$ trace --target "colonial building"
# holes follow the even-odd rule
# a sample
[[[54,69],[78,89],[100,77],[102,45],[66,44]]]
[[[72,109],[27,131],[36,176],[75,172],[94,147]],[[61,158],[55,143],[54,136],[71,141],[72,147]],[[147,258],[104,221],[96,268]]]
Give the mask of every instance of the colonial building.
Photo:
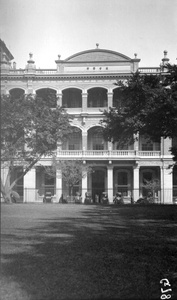
[[[82,194],[82,201],[84,201],[85,192],[90,192],[94,200],[96,195],[101,196],[102,192],[107,191],[110,204],[113,200],[113,197],[117,191],[121,192],[125,201],[130,202],[131,197],[135,201],[141,196],[147,192],[142,186],[143,180],[159,179],[160,187],[156,191],[156,202],[173,204],[173,199],[177,197],[177,168],[168,168],[172,163],[172,158],[170,154],[169,149],[174,141],[168,138],[166,139],[161,138],[158,143],[149,142],[142,136],[131,145],[125,145],[124,149],[119,149],[116,144],[105,141],[101,133],[98,129],[102,118],[103,110],[113,107],[119,97],[119,90],[115,83],[119,80],[123,80],[129,77],[134,72],[138,70],[142,73],[155,74],[163,72],[162,68],[158,67],[141,68],[139,65],[140,61],[135,53],[134,58],[130,58],[125,55],[115,51],[100,49],[98,43],[95,49],[87,50],[73,55],[63,60],[59,55],[54,69],[37,69],[31,53],[25,69],[18,69],[15,62],[11,63],[13,56],[1,40],[1,75],[2,79],[1,88],[1,93],[16,95],[35,93],[41,95],[47,89],[51,89],[58,97],[58,105],[66,107],[68,113],[75,116],[71,124],[78,129],[67,142],[62,145],[58,145],[57,154],[58,159],[67,160],[82,159],[84,164],[92,166],[94,172],[83,178],[79,185],[75,187],[75,192],[78,191]],[[28,172],[23,179],[17,184],[16,189],[20,194],[24,202],[42,202],[46,191],[50,189],[53,195],[53,201],[58,203],[60,196],[67,197],[70,192],[62,178],[62,174],[57,170],[56,178],[49,178],[41,165],[51,166],[51,158],[46,158],[41,160],[40,165]],[[166,50],[162,61],[162,65],[169,61]],[[14,175],[22,170],[19,165]],[[2,177],[5,176],[5,170],[3,170]]]

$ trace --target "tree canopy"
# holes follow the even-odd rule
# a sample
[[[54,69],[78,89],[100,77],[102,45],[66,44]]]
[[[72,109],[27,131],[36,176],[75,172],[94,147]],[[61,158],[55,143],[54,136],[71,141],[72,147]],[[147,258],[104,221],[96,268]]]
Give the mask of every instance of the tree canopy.
[[[49,100],[55,96],[49,92],[47,97],[42,98],[41,96],[24,95],[20,97],[14,97],[10,95],[1,95],[1,166],[9,170],[5,184],[1,181],[1,188],[3,196],[8,199],[10,198],[10,194],[17,181],[22,177],[43,157],[52,155],[54,150],[56,150],[58,141],[62,142],[72,131],[72,128],[70,124],[70,118],[64,109],[60,107],[51,108]],[[23,173],[14,182],[10,182],[11,175],[14,167],[18,165],[23,166]]]
[[[71,196],[73,196],[73,189],[75,185],[79,184],[82,179],[86,177],[86,175],[92,172],[92,169],[90,165],[87,165],[83,163],[83,160],[76,159],[74,160],[60,160],[56,158],[58,157],[53,156],[52,164],[52,168],[48,167],[45,168],[46,172],[47,173],[51,176],[57,176],[56,170],[60,170],[61,172],[62,173],[58,176],[62,176],[62,178],[66,183],[69,188],[70,186],[71,192]]]
[[[177,137],[177,66],[168,64],[166,67],[166,72],[158,75],[144,75],[138,72],[134,73],[126,82],[117,82],[116,84],[121,92],[118,100],[117,98],[116,106],[104,112],[105,119],[102,122],[104,129],[103,131],[104,137],[110,141],[117,142],[120,146],[128,142],[133,142],[134,136],[138,133],[141,135],[147,136],[154,141],[159,141],[161,137],[167,138],[168,137],[174,139]],[[177,161],[177,149],[175,145],[171,150],[175,160]]]

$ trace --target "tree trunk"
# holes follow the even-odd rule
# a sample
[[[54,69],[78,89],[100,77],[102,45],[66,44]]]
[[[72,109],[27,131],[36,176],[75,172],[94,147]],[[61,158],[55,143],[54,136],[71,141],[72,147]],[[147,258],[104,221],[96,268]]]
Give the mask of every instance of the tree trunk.
[[[71,201],[73,201],[73,186],[71,186]]]
[[[12,203],[11,192],[10,185],[3,184],[3,183],[1,178],[1,193],[5,202],[8,203]]]

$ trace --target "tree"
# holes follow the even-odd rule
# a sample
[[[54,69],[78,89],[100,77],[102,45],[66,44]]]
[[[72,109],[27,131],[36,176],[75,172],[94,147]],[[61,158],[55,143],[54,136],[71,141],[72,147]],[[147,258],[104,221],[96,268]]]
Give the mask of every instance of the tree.
[[[159,179],[155,178],[157,179],[148,180],[144,179],[144,184],[143,182],[142,187],[144,187],[148,192],[153,199],[154,201],[155,197],[155,193],[159,191],[160,189],[160,183]]]
[[[168,64],[166,67],[167,72],[162,75],[143,75],[138,72],[134,73],[126,82],[117,82],[116,84],[120,90],[120,97],[115,107],[104,112],[105,119],[101,122],[104,128],[103,132],[106,139],[113,142],[117,141],[120,146],[128,142],[133,142],[134,136],[139,132],[140,135],[148,136],[152,141],[159,141],[161,137],[168,138],[166,137],[177,138],[177,66]],[[172,146],[171,151],[176,162],[177,160],[177,148]]]
[[[1,192],[5,201],[11,201],[11,197],[14,193],[13,189],[18,181],[27,174],[28,171],[43,157],[52,155],[56,148],[58,141],[63,141],[72,131],[70,123],[70,119],[65,110],[61,107],[51,108],[49,104],[51,99],[55,96],[49,92],[47,97],[41,98],[43,97],[28,95],[15,98],[9,95],[1,95],[1,167],[8,170],[6,180],[4,183],[1,177]],[[23,166],[23,171],[21,175],[13,181],[12,178],[12,172],[16,166]]]
[[[56,176],[56,171],[59,170],[61,171],[61,175],[63,180],[64,180],[71,191],[71,199],[73,196],[73,190],[75,185],[79,184],[79,183],[82,179],[86,177],[86,175],[92,172],[92,170],[90,166],[83,164],[83,161],[81,160],[75,159],[77,160],[58,160],[54,155],[53,157],[52,168],[48,167],[45,168],[47,173],[51,176]]]

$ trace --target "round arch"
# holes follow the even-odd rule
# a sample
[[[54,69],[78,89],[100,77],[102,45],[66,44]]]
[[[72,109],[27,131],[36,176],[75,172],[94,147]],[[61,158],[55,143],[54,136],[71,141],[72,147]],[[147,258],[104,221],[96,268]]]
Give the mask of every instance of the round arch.
[[[12,88],[9,90],[9,94],[13,97],[16,98],[16,99],[21,97],[25,94],[25,90],[21,88]]]
[[[102,130],[102,126],[95,126],[97,125],[90,127],[87,131],[87,138],[88,150],[107,150],[108,146],[108,144],[105,140],[103,136]]]
[[[118,107],[122,106],[122,96],[121,92],[120,87],[115,87],[113,90],[113,107]]]
[[[62,106],[68,108],[81,108],[82,106],[82,90],[78,88],[69,88],[69,87],[67,88],[62,90]]]
[[[53,90],[57,92],[58,92],[58,89],[54,87],[48,86],[41,86],[34,89],[35,94],[38,90],[48,89]]]
[[[57,93],[56,89],[50,88],[46,87],[48,88],[43,87],[43,88],[35,90],[36,96],[42,98],[44,102],[52,108],[55,108],[57,104]]]
[[[81,90],[83,93],[83,89],[77,86],[65,86],[67,87],[63,87],[61,90],[62,93],[64,90],[70,89],[74,89]]]
[[[77,124],[75,124],[71,122],[71,126],[74,127],[75,127],[81,130],[81,133],[83,131],[83,127],[81,125]]]
[[[91,87],[87,88],[87,92],[92,89],[97,88],[103,89],[108,91],[106,92],[109,92],[109,88],[104,86],[105,85],[101,85],[99,84],[98,86],[92,85],[94,86],[89,86]]]
[[[82,150],[82,130],[79,126],[72,124],[73,129],[75,128],[71,134],[69,134],[67,139],[63,144],[62,149],[65,150]]]
[[[108,89],[104,87],[92,87],[94,88],[89,88],[87,91],[88,95],[87,104],[88,107],[107,107],[108,101]]]

